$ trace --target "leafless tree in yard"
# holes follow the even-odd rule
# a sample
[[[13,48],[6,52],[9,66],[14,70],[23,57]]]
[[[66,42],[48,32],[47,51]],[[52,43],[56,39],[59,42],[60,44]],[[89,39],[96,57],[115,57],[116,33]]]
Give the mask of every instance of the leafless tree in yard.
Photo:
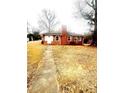
[[[53,30],[54,28],[58,23],[57,19],[56,21],[56,16],[54,12],[49,10],[45,10],[45,8],[42,12],[42,16],[41,14],[39,17],[38,23],[41,30],[45,30],[49,32]]]
[[[30,34],[31,33],[30,28],[31,26],[29,22],[27,20],[27,33]]]
[[[93,36],[92,34],[93,38],[93,41],[95,42],[92,42],[97,44],[97,0],[80,0],[78,1],[77,1],[75,5],[76,5],[76,10],[77,8],[76,15],[77,13],[76,17],[80,18],[84,18],[84,19],[88,20],[88,24],[92,27],[91,28],[93,27],[94,28],[90,30],[93,32]]]

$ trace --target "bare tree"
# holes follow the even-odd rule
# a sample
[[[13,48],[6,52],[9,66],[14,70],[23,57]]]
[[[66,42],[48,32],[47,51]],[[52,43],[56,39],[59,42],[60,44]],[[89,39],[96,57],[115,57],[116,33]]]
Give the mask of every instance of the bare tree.
[[[88,23],[91,27],[92,28],[93,26],[93,31],[92,29],[93,35],[92,34],[93,38],[93,41],[95,42],[92,42],[97,44],[97,0],[79,0],[81,1],[77,1],[76,4],[77,11],[76,14],[78,14],[78,17],[83,18],[89,21],[88,22]]]
[[[39,18],[38,23],[41,30],[45,30],[49,32],[53,30],[54,28],[58,23],[58,21],[56,19],[55,13],[52,11],[43,9],[45,10],[42,11],[42,15],[39,16]]]
[[[29,35],[30,31],[30,25],[28,21],[27,22],[27,32]]]
[[[33,29],[33,27],[27,20],[27,33],[29,34],[33,34],[33,31],[32,33]]]

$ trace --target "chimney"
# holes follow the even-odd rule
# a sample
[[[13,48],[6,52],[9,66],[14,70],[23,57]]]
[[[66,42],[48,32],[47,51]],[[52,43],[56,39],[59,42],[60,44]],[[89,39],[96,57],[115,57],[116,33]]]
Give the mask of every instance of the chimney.
[[[64,24],[62,27],[62,31],[61,29],[62,32],[62,35],[67,35],[67,28]]]
[[[62,26],[62,32],[61,43],[62,45],[66,45],[67,43],[67,27],[66,26]]]

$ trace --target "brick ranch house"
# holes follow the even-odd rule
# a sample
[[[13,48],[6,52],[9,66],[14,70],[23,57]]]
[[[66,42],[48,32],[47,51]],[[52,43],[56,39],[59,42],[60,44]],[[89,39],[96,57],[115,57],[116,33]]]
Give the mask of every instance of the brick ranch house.
[[[41,36],[41,44],[43,44],[48,45],[46,44],[55,45],[82,45],[83,43],[83,38],[84,40],[83,35],[74,33],[68,32],[66,27],[62,27],[62,30],[59,32],[54,32],[50,31],[52,32],[42,33]]]

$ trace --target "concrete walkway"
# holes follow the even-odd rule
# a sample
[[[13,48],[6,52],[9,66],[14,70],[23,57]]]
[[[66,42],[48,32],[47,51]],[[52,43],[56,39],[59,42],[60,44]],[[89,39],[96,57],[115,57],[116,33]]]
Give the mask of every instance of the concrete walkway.
[[[56,67],[54,63],[54,59],[52,54],[52,50],[51,46],[47,46],[49,47],[46,47],[46,49],[44,53],[44,56],[42,60],[43,60],[43,63],[40,64],[39,64],[33,80],[31,85],[28,89],[28,93],[59,93],[59,88],[57,80],[56,69]],[[42,64],[44,65],[42,66],[41,64]]]

